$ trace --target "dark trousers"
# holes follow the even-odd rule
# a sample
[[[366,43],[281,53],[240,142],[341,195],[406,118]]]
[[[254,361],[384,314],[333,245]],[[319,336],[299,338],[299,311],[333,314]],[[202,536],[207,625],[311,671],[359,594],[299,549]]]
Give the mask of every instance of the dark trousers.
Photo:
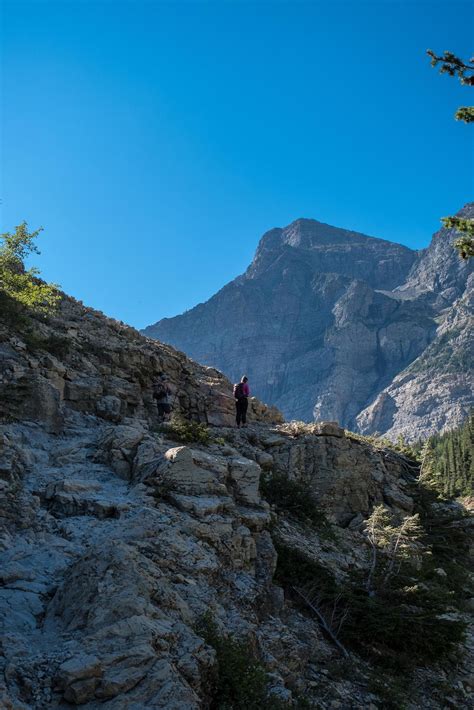
[[[248,407],[248,397],[243,397],[236,400],[236,421],[237,425],[246,424],[246,415]]]

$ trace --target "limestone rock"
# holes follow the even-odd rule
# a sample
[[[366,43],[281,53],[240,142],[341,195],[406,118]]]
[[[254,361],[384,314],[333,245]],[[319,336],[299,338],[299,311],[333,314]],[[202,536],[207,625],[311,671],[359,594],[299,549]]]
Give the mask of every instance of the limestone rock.
[[[106,395],[97,401],[97,411],[98,415],[107,420],[114,421],[119,421],[121,412],[121,401],[118,397],[111,395]]]
[[[237,499],[244,503],[250,505],[258,505],[260,501],[259,488],[260,475],[261,471],[260,466],[255,462],[251,460],[242,458],[235,458],[229,460],[229,468],[230,478],[235,487]]]
[[[317,422],[312,429],[312,433],[316,435],[333,436],[341,438],[346,435],[343,428],[339,426],[337,422]]]

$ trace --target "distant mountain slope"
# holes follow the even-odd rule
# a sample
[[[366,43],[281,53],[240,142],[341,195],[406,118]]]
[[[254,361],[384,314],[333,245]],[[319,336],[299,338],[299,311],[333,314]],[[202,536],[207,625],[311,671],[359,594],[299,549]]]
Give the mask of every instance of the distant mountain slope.
[[[348,428],[411,435],[415,404],[406,396],[397,398],[388,389],[397,383],[397,377],[430,350],[429,345],[443,336],[443,325],[457,316],[463,322],[455,327],[465,331],[470,307],[466,292],[471,265],[461,261],[451,245],[455,233],[443,229],[435,235],[429,248],[417,253],[400,245],[302,218],[283,229],[272,229],[263,236],[247,272],[230,283],[208,301],[175,318],[165,319],[145,329],[145,334],[176,346],[200,362],[217,367],[235,381],[245,371],[258,397],[279,407],[289,419],[336,419]],[[447,393],[436,415],[437,400],[431,397],[426,414],[417,421],[417,432],[432,430],[433,420],[443,426],[465,416],[465,405],[472,400],[464,364],[459,369],[443,373],[443,392]],[[453,343],[455,354],[468,344],[464,338]],[[460,212],[465,216],[474,213],[472,204]]]
[[[379,431],[393,439],[400,434],[411,440],[457,427],[468,415],[473,405],[474,382],[473,378],[474,366],[474,275],[471,274],[464,293],[446,313],[433,340],[420,356],[396,377],[391,384],[380,392],[375,399],[357,418],[358,430],[364,433]]]

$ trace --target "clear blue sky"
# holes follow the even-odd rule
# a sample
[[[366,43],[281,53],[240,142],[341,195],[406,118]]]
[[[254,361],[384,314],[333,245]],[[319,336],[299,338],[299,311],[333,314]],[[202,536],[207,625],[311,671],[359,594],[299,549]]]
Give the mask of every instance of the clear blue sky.
[[[3,2],[2,44],[3,85],[2,232],[26,218],[31,227],[44,226],[37,263],[46,277],[89,305],[139,327],[180,312],[204,300],[247,267],[262,232],[304,216],[418,247],[426,246],[441,216],[454,212],[472,197],[474,128],[452,120],[456,107],[473,102],[474,91],[430,68],[425,49],[451,50],[467,58],[473,55],[473,3],[452,1],[304,2],[119,2],[119,1]]]

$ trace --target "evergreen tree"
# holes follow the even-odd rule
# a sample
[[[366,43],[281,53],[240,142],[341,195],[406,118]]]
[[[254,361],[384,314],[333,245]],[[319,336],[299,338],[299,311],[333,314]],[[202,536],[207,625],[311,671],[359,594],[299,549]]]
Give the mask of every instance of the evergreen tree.
[[[422,465],[420,479],[423,483],[436,491],[444,497],[450,498],[462,496],[474,496],[474,412],[470,416],[459,429],[458,428],[440,435],[432,435],[425,443],[422,450]]]
[[[431,64],[435,67],[440,65],[440,73],[445,73],[450,76],[457,77],[464,86],[474,86],[474,57],[467,61],[462,60],[451,52],[445,51],[442,56],[438,56],[431,50],[426,50],[431,59]],[[462,218],[455,216],[446,217],[441,220],[446,228],[451,229],[456,229],[461,236],[455,241],[454,245],[462,258],[466,259],[474,256],[474,220]],[[474,106],[464,106],[459,108],[455,114],[456,120],[460,120],[466,123],[474,122]]]

